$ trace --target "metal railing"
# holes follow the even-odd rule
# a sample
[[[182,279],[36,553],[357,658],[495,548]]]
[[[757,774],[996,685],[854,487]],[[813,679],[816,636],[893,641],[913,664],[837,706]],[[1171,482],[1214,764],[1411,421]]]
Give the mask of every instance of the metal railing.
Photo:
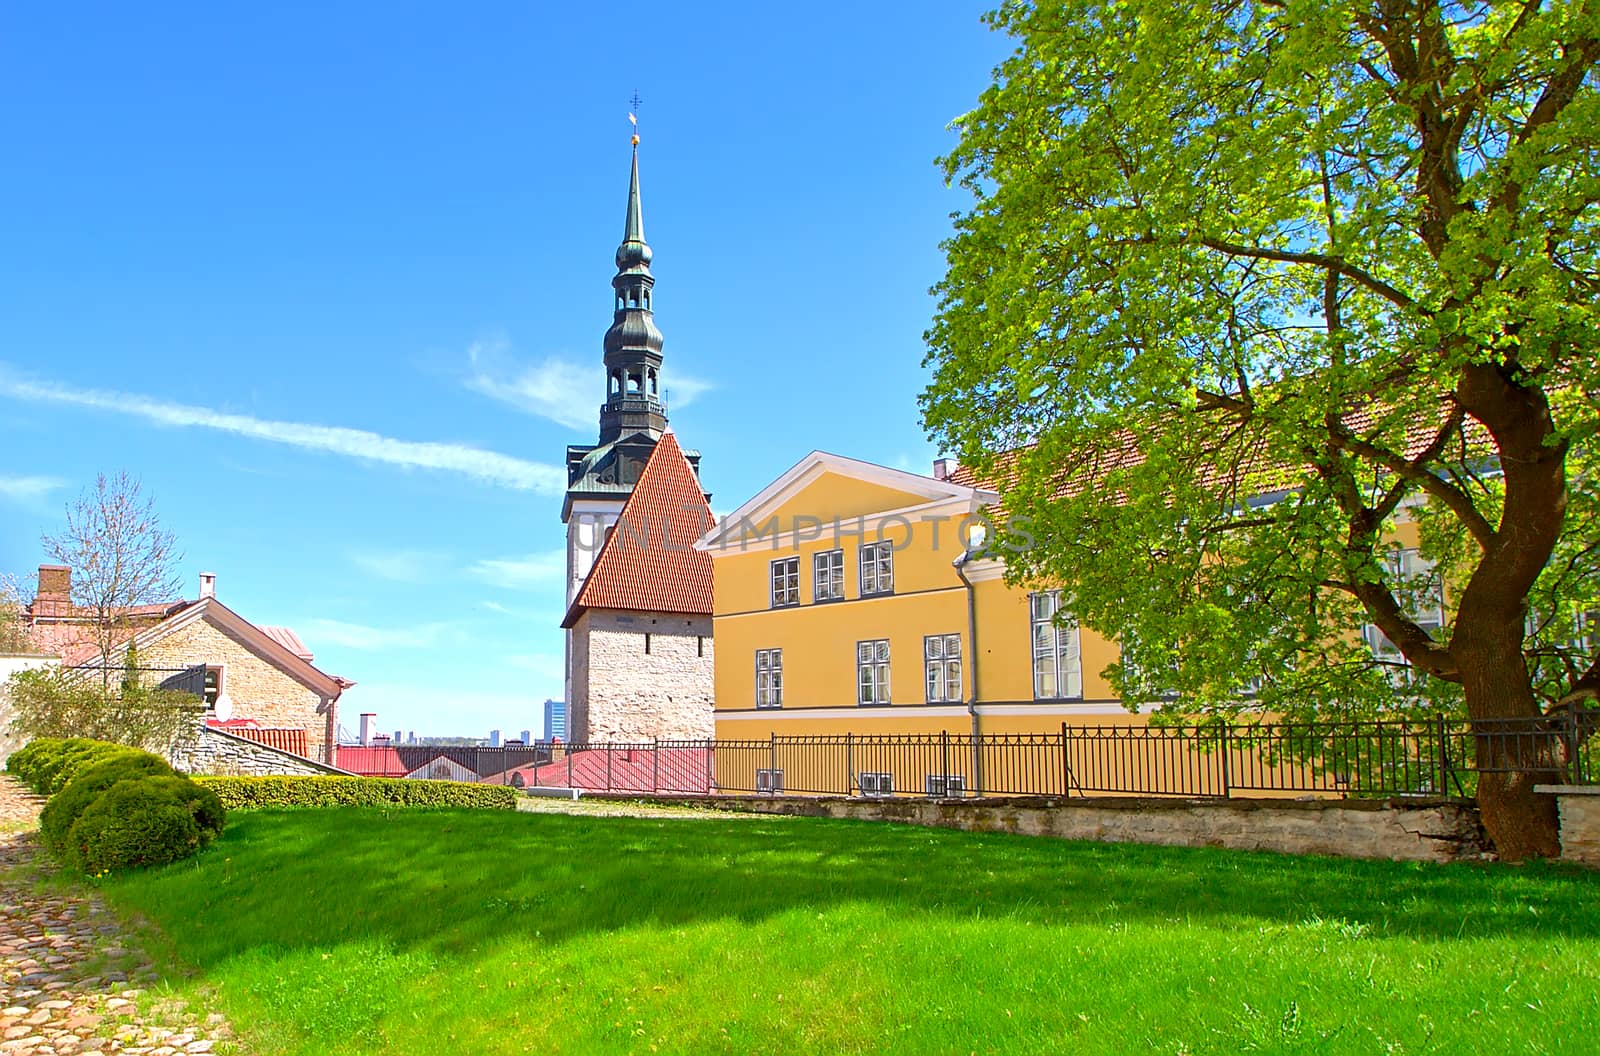
[[[1127,724],[1070,725],[1038,733],[982,734],[771,736],[765,739],[535,745],[527,749],[404,746],[405,750],[451,758],[475,774],[461,779],[612,793],[701,795],[719,793],[934,797],[1132,795],[1207,798],[1298,795],[1357,797],[1470,796],[1481,774],[1527,772],[1542,783],[1600,784],[1600,710],[1539,717],[1471,722],[1444,718],[1155,726]],[[427,760],[396,761],[394,777],[413,772]]]

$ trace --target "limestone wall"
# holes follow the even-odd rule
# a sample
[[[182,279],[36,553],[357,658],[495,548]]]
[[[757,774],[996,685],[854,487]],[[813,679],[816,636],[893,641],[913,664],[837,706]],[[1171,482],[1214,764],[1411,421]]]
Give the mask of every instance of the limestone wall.
[[[736,811],[888,821],[979,831],[1009,832],[1072,839],[1370,858],[1442,862],[1482,856],[1486,846],[1474,806],[1456,801],[1250,800],[1194,800],[1115,798],[946,800],[913,798],[775,797],[753,796],[657,797]]]
[[[704,739],[713,736],[713,650],[711,617],[588,610],[573,628],[572,691],[569,714],[570,738],[574,743],[640,741],[654,739]]]
[[[312,775],[341,773],[336,768],[318,763],[210,727],[199,727],[197,739],[170,752],[170,760],[176,768],[186,773],[212,775]]]
[[[170,634],[139,651],[139,663],[144,666],[181,668],[203,663],[223,667],[222,691],[233,700],[233,718],[250,718],[267,727],[306,729],[311,758],[328,761],[329,728],[336,719],[331,713],[331,704],[314,691],[285,673],[204,618]]]
[[[1556,795],[1560,815],[1562,859],[1586,866],[1600,868],[1600,787],[1588,786],[1538,786],[1538,791]]]

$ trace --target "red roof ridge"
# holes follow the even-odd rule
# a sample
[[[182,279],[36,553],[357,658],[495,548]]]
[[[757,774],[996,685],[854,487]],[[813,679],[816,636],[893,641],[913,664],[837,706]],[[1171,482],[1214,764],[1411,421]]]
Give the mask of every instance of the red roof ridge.
[[[694,470],[684,456],[674,434],[669,430],[660,437],[561,626],[571,628],[586,608],[603,608],[708,615],[712,612],[712,562],[710,554],[693,549],[693,544],[715,521]]]

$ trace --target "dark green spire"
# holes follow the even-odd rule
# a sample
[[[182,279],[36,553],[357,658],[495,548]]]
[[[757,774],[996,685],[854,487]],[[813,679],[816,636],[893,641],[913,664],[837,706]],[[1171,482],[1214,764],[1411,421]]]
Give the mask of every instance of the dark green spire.
[[[644,240],[638,169],[638,139],[635,134],[624,237],[616,253],[617,273],[611,282],[615,292],[614,321],[604,336],[604,360],[607,372],[607,400],[601,411],[600,444],[605,444],[637,431],[659,438],[667,424],[665,406],[660,397],[660,373],[664,338],[653,322],[653,277],[649,269],[653,254]]]

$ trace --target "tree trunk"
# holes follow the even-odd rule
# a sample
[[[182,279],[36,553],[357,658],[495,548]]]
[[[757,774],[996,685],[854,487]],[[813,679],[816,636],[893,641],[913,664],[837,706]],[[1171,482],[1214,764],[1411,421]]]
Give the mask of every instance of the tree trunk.
[[[1468,715],[1473,722],[1477,762],[1480,770],[1476,799],[1482,823],[1501,860],[1517,862],[1533,858],[1554,858],[1560,855],[1559,820],[1554,796],[1534,793],[1534,785],[1559,782],[1558,733],[1545,738],[1518,724],[1513,734],[1495,720],[1539,719],[1543,716],[1531,687],[1522,653],[1520,625],[1513,623],[1510,631],[1468,619],[1458,621],[1455,641]]]

